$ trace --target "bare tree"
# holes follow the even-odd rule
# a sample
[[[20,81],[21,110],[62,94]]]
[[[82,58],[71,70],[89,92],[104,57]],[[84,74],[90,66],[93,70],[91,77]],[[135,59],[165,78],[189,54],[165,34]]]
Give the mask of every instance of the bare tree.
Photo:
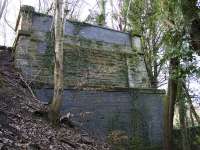
[[[63,94],[63,36],[65,17],[65,8],[64,1],[62,0],[56,0],[54,1],[55,11],[54,29],[55,31],[55,57],[54,76],[54,94],[52,102],[50,106],[49,113],[49,118],[51,122],[55,125],[58,123],[59,118],[60,108],[62,104]]]

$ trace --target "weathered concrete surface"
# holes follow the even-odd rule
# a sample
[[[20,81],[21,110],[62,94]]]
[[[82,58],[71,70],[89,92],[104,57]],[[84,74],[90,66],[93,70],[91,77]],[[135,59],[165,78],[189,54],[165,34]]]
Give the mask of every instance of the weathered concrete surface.
[[[64,51],[64,71],[65,83],[64,81],[65,88],[98,88],[102,89],[136,87],[148,87],[148,79],[142,55],[138,55],[137,53],[140,49],[140,42],[138,37],[131,37],[130,34],[117,31],[110,29],[79,22],[74,22],[66,20],[65,26]],[[54,55],[52,41],[50,32],[52,27],[52,17],[34,12],[32,8],[21,9],[16,28],[18,35],[15,42],[15,63],[18,68],[22,70],[28,81],[30,78],[32,82],[41,82],[45,84],[53,84],[53,63]]]
[[[71,128],[71,129],[63,124],[58,128],[53,128],[51,124],[43,118],[39,117],[37,113],[33,113],[37,110],[43,110],[47,107],[43,105],[42,106],[41,102],[35,100],[29,89],[26,88],[16,70],[13,66],[13,62],[11,53],[12,49],[4,46],[0,46],[0,149],[3,150],[84,150],[111,150],[105,143],[96,139],[94,141],[94,137],[89,137],[87,133],[83,134],[79,134],[81,133],[75,129]]]
[[[92,40],[100,41],[108,43],[118,44],[122,45],[126,45],[130,47],[131,45],[130,35],[127,33],[116,31],[108,28],[104,28],[99,26],[95,26],[90,24],[85,23],[77,22],[66,20],[64,34],[67,35],[76,36],[80,36],[87,39]],[[32,28],[33,30],[43,32],[48,32],[51,30],[52,24],[52,17],[50,16],[44,16],[34,15],[33,17]]]
[[[128,34],[105,28],[77,22],[66,21],[65,27],[64,48],[64,100],[63,111],[71,111],[74,115],[74,120],[81,123],[81,127],[86,129],[96,135],[104,137],[109,135],[113,132],[117,130],[125,131],[129,137],[138,137],[142,138],[144,142],[150,145],[162,145],[163,133],[163,105],[162,98],[163,92],[156,90],[144,90],[135,88],[148,88],[148,79],[144,63],[143,56],[141,52],[140,41],[138,37],[132,37]],[[17,23],[16,30],[18,34],[15,43],[15,66],[20,69],[27,80],[40,86],[35,89],[37,96],[44,101],[48,101],[52,99],[53,71],[53,61],[54,55],[52,42],[50,34],[52,17],[42,14],[37,13],[32,9],[21,9]]]
[[[151,145],[161,145],[163,138],[163,100],[162,102],[163,91],[153,90],[148,89],[144,90],[134,89],[120,89],[122,90],[108,91],[97,91],[75,90],[64,90],[64,98],[62,110],[66,112],[70,112],[74,115],[71,119],[76,121],[85,129],[92,134],[105,139],[110,133],[117,130],[124,131],[129,137],[136,136],[142,137],[147,142]],[[36,94],[41,100],[47,102],[52,99],[53,93],[53,89],[37,89]]]

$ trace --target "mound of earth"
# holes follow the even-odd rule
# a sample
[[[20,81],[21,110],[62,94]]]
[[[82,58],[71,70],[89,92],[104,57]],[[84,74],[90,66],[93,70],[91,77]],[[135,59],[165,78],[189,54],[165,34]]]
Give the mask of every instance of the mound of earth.
[[[0,149],[3,150],[107,150],[109,149],[108,145],[93,138],[88,135],[87,133],[81,134],[77,128],[71,128],[64,123],[60,124],[59,128],[51,126],[49,122],[43,118],[33,114],[39,110],[47,110],[48,108],[35,98],[20,74],[16,70],[13,66],[10,49],[4,50],[0,51]]]

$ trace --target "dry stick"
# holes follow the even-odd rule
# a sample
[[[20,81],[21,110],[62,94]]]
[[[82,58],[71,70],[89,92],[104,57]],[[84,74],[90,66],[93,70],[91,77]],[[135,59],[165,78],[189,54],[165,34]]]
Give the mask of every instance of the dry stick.
[[[14,82],[15,84],[13,84],[13,82],[12,82],[13,80],[10,79],[11,76],[8,74],[4,72],[0,72],[0,74],[4,75],[6,77],[1,79],[1,80],[6,81],[10,85],[15,87],[17,87],[17,83]],[[6,78],[7,77],[7,78]]]
[[[66,138],[62,138],[61,140],[60,138],[60,142],[66,143],[67,144],[73,148],[77,149],[76,148],[79,146],[77,144],[70,140]]]
[[[53,4],[52,2],[49,9],[47,9],[46,14],[50,14],[49,13],[53,8]]]
[[[4,0],[2,6],[1,8],[0,6],[0,20],[6,7],[7,1],[8,0]]]
[[[200,125],[200,118],[196,112],[194,106],[193,106],[191,98],[187,88],[186,87],[185,83],[182,84],[186,94],[186,96],[189,101],[190,108],[195,118],[199,125]]]
[[[35,100],[38,100],[37,97],[36,97],[28,83],[27,83],[23,77],[20,73],[18,73],[21,81],[25,84],[29,91],[32,95]]]
[[[5,22],[8,26],[9,27],[14,31],[15,31],[14,27],[12,27],[12,24],[11,26],[6,17],[7,15],[7,6],[5,9],[4,20]]]
[[[190,115],[192,127],[194,127],[195,126],[194,121],[193,115],[191,114],[193,114],[190,106]]]

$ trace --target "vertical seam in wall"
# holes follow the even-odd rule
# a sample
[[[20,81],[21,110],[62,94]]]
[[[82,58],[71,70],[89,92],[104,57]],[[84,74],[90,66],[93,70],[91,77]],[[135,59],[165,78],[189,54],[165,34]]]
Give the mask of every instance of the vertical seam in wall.
[[[128,82],[128,88],[130,89],[131,88],[130,83],[130,75],[129,77],[130,72],[129,59],[130,58],[126,57],[127,68]],[[133,53],[133,48],[134,48],[132,40],[132,36],[130,32],[129,33],[129,38],[131,50],[132,52]],[[132,55],[134,54],[131,54],[131,56]],[[131,81],[132,83],[132,80]]]
[[[129,81],[130,83],[129,74],[129,70],[128,59],[126,54],[124,54],[125,56],[127,69],[125,70],[127,70],[126,75],[127,73],[127,85],[128,83],[127,87],[130,88],[130,84]]]

